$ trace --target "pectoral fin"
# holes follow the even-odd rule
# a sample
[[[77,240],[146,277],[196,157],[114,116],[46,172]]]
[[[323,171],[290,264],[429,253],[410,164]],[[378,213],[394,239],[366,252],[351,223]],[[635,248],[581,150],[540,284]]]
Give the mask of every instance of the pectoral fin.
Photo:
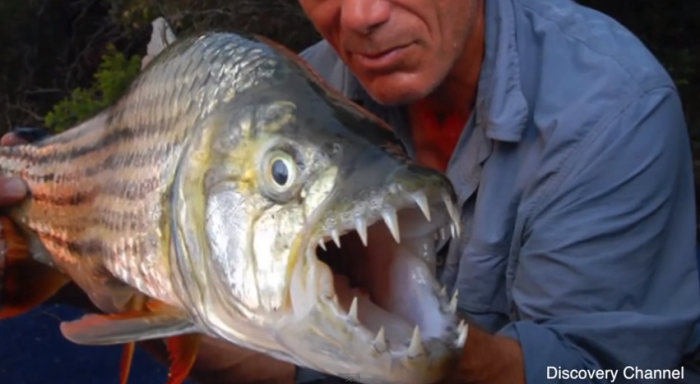
[[[196,332],[194,325],[183,314],[174,312],[163,313],[147,312],[128,312],[123,314],[105,315],[89,314],[78,320],[61,323],[60,328],[64,337],[77,344],[86,345],[104,345],[121,344],[152,339],[165,338]]]
[[[167,384],[180,384],[186,380],[194,364],[199,349],[201,338],[200,334],[188,334],[169,338],[167,341],[167,348],[170,355],[170,361],[171,361],[169,377]]]
[[[120,384],[127,384],[128,382],[129,375],[135,349],[135,342],[130,342],[125,345],[122,356],[120,370]]]
[[[6,217],[0,217],[0,320],[20,315],[40,305],[55,294],[71,280],[68,276],[49,266],[39,263],[31,258],[26,240],[12,221]]]
[[[170,367],[167,384],[182,384],[188,377],[195,362],[199,349],[201,338],[200,334],[187,334],[178,336],[171,337],[166,340],[166,344],[169,355]],[[122,356],[120,374],[120,384],[127,384],[135,348],[135,342],[125,344]]]
[[[125,319],[132,319],[136,317],[163,316],[185,317],[179,315],[180,312],[164,303],[154,300],[142,295],[133,295],[127,307],[131,308],[130,312],[119,314],[109,316],[110,320]],[[119,384],[127,384],[129,380],[129,375],[131,372],[131,363],[134,357],[134,352],[136,348],[136,342],[132,341],[124,345],[120,367]],[[190,365],[186,372],[184,378],[189,373]],[[175,336],[176,340],[180,336]]]

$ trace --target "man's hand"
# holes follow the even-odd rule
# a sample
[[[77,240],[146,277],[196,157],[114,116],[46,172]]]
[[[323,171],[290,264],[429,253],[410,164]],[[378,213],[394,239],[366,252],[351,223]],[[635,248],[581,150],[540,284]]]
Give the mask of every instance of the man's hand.
[[[468,336],[462,354],[455,370],[439,384],[525,384],[524,359],[521,348],[518,342],[510,338],[488,334],[474,324],[470,324]]]
[[[294,366],[259,353],[219,340],[208,337],[204,337],[201,343],[200,351],[191,373],[191,379],[202,384],[292,384],[294,380]],[[100,312],[76,285],[71,283],[66,286],[53,297],[50,302],[81,308],[89,312]],[[0,208],[20,202],[27,195],[27,186],[21,179],[0,177]],[[164,364],[168,364],[168,355],[164,344],[160,339],[139,343],[146,350]],[[15,133],[8,133],[0,138],[0,146],[27,144],[27,141]]]
[[[17,203],[25,197],[27,193],[27,188],[25,184],[21,179],[13,178],[0,178],[0,207]],[[16,134],[10,133],[3,136],[0,140],[0,145],[6,146],[7,145],[16,145],[26,143],[26,142]]]

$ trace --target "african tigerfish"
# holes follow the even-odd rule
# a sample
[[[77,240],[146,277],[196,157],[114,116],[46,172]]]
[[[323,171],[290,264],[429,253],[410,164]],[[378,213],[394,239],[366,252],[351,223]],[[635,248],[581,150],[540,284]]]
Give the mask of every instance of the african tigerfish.
[[[73,129],[29,145],[0,148],[0,173],[20,177],[27,182],[31,197],[8,212],[3,227],[7,260],[6,279],[17,287],[5,291],[3,317],[15,315],[41,303],[69,279],[76,283],[105,315],[94,314],[60,325],[63,336],[76,343],[90,345],[119,344],[158,338],[166,338],[174,355],[173,382],[184,380],[195,358],[200,333],[217,337],[292,363],[368,383],[428,383],[440,380],[455,362],[466,339],[466,327],[455,318],[456,298],[451,301],[435,278],[435,238],[437,231],[460,232],[455,192],[445,175],[412,163],[390,129],[380,120],[333,91],[293,54],[262,39],[227,33],[208,33],[174,43],[155,58],[114,105]],[[12,278],[21,272],[41,274],[41,279]],[[30,270],[22,269],[32,260],[41,264]]]

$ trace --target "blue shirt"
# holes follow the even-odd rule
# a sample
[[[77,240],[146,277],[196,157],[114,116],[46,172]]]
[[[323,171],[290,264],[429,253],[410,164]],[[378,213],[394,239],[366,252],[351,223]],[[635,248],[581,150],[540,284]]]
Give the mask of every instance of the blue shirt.
[[[678,368],[683,356],[699,348],[700,332],[695,326],[700,315],[700,288],[696,252],[694,187],[690,146],[679,94],[667,72],[641,42],[617,22],[600,13],[567,0],[486,0],[486,51],[474,112],[460,139],[447,171],[459,194],[465,230],[461,239],[451,244],[441,277],[447,285],[459,289],[459,309],[485,330],[517,339],[523,350],[528,384],[566,382],[547,376],[549,366],[564,369],[616,369],[618,382],[624,382],[624,368],[665,369]],[[326,41],[321,41],[301,54],[329,83],[391,124],[410,152],[414,153],[405,108],[381,106],[371,99]],[[636,377],[630,381],[649,384],[669,381]],[[685,382],[693,381],[689,367],[685,367]],[[581,383],[610,382],[606,380],[576,380]]]

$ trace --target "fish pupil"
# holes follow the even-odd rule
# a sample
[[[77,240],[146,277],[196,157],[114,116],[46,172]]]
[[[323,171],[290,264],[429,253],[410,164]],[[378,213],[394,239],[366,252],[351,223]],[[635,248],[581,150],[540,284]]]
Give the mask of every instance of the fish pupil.
[[[273,162],[272,167],[272,174],[273,180],[281,186],[285,186],[289,178],[288,168],[284,161],[278,159]]]

